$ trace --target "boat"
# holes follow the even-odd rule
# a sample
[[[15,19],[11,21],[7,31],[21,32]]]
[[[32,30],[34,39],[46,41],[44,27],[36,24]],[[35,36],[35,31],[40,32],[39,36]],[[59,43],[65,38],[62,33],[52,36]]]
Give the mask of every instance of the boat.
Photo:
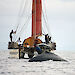
[[[39,54],[36,50],[34,45],[36,40],[37,40],[37,43],[38,47],[42,50],[42,54],[44,52],[50,52],[56,50],[56,42],[53,42],[48,40],[49,38],[47,40],[47,37],[45,42],[44,42],[39,38],[38,37],[46,36],[46,37],[50,35],[46,34],[43,34],[42,29],[42,13],[43,15],[42,8],[42,0],[32,0],[32,27],[31,36],[26,38],[26,40],[25,38],[21,46],[22,47],[18,47],[18,43],[16,42],[9,42],[8,45],[8,49],[10,49],[11,51],[11,49],[16,51],[17,49],[19,53],[19,58],[24,58],[25,54],[27,53],[29,58],[33,58],[35,52],[37,52]]]

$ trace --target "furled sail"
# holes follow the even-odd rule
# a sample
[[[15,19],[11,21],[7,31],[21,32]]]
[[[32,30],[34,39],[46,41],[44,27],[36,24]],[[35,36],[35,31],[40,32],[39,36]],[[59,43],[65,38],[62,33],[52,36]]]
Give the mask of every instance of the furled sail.
[[[42,33],[42,4],[41,0],[33,0],[32,9],[32,36],[41,35]]]

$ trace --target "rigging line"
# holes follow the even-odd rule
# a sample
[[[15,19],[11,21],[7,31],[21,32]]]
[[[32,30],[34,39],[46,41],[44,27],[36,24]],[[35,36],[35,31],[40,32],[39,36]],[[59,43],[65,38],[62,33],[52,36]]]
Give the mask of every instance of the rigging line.
[[[44,23],[42,26],[42,31],[44,35],[45,33],[45,32],[43,27]],[[42,20],[42,22],[43,22],[43,21]]]
[[[29,0],[26,0],[25,4],[24,2],[23,12],[22,10],[22,15],[21,15],[22,17],[27,7],[29,2],[27,1]],[[27,11],[26,10],[26,12],[27,12]]]
[[[30,14],[27,19],[23,26],[22,27],[20,31],[21,31],[28,21],[30,19],[31,15],[32,14]]]
[[[45,18],[44,11],[43,13],[43,17],[45,21],[46,26],[48,33],[50,33],[51,36],[51,33],[48,28],[47,26],[48,26],[47,20]]]
[[[55,41],[52,36],[52,35],[47,26],[48,24],[46,21],[44,14],[43,12],[43,16],[46,24],[45,23],[48,33],[50,33],[50,35],[53,40],[54,41]]]
[[[43,34],[46,34],[43,27],[42,28]]]
[[[43,12],[43,16],[45,23],[47,25],[47,23]],[[48,31],[48,29],[47,26],[46,27]]]
[[[45,34],[48,34],[48,30],[47,30],[46,24],[44,23],[43,24],[45,28],[43,28],[44,32],[45,32]],[[46,28],[46,29],[45,29]]]
[[[43,17],[45,21],[45,25],[47,29],[49,35],[49,32],[50,34],[51,38],[52,37],[51,32],[50,33],[48,27],[47,28],[47,24],[44,13],[43,12]]]
[[[47,25],[46,26],[48,30],[47,24],[48,26],[49,24],[48,23],[48,19],[46,11],[46,3],[45,5],[46,2],[44,0],[43,4],[44,2],[43,6],[44,4],[44,11],[46,16],[45,17],[46,23]],[[51,34],[51,32],[49,30],[48,32]],[[43,14],[44,14],[44,13],[43,12]]]
[[[16,27],[16,31],[17,31],[19,24],[18,22],[20,22],[20,15],[23,3],[24,3],[24,0],[21,1],[20,9],[18,15],[19,18],[16,25],[18,25]]]
[[[28,18],[27,17],[27,19],[28,19]],[[24,26],[24,25],[23,24],[23,26]],[[19,34],[19,33],[18,32],[18,34]]]
[[[19,12],[18,16],[20,16],[21,18],[22,14],[24,8],[24,4],[26,3],[26,0],[22,0],[21,3]]]
[[[31,21],[31,18],[28,21],[27,24],[26,24],[27,26],[23,28],[24,30],[21,31],[22,34],[22,31],[24,31],[25,30],[26,33],[30,30],[28,30],[28,27],[30,27],[30,25],[28,25],[30,22]],[[26,28],[26,29],[24,29],[24,28]],[[20,34],[20,36],[22,35]],[[27,30],[28,30],[28,31]]]
[[[46,26],[48,30],[50,36],[51,36],[53,40],[54,42],[54,40],[51,33],[50,28],[49,30],[47,26],[49,26],[48,21],[46,10],[46,6],[44,6],[45,10],[46,17],[45,22],[46,20]],[[44,3],[44,5],[45,5],[45,4]],[[45,16],[44,17],[45,19]]]
[[[17,24],[18,22],[16,29],[16,33],[17,31],[20,23],[20,19],[22,15],[22,14],[21,10],[22,12],[23,2],[25,4],[27,0],[22,0],[21,3],[19,13],[18,15],[19,17]],[[21,16],[20,14],[21,12]]]
[[[43,5],[45,13],[46,17],[45,15],[47,22],[48,20],[46,11],[46,7],[45,0],[44,0],[43,4],[44,3]]]
[[[25,10],[26,8],[30,8],[30,4],[29,4],[30,2],[28,2],[28,0],[25,1],[25,3],[24,3],[23,11],[22,12],[21,18],[22,16],[25,16],[26,17],[28,13],[27,11],[28,9],[26,10],[26,13]],[[25,11],[25,14],[24,14]],[[29,4],[29,5],[28,5]],[[26,14],[26,15],[25,15]],[[19,26],[18,27],[19,27]]]
[[[25,27],[24,26],[17,38],[20,37],[22,32]],[[28,24],[26,28],[27,29],[29,25]],[[27,24],[30,22],[28,20]]]
[[[28,23],[30,22],[27,22],[27,24],[23,24],[27,26],[25,30],[27,30],[27,27],[29,26]],[[28,8],[29,10],[30,8],[30,3]],[[22,32],[24,28],[22,30],[20,33],[21,36],[21,33]],[[31,18],[31,15],[30,16]],[[29,20],[28,19],[28,21],[29,21]]]
[[[29,22],[31,15],[27,18],[27,19],[26,23],[22,26],[21,30],[19,31],[17,35],[19,36],[27,22]],[[15,42],[17,38],[18,37],[16,37]],[[27,24],[27,26],[28,26],[28,25]]]
[[[46,26],[47,32],[51,34],[49,31],[47,26],[48,25],[48,22],[47,21],[49,20],[47,19],[46,8],[45,6],[42,7],[44,8],[44,11],[43,11],[43,17],[45,21],[45,26]],[[43,5],[47,5],[45,4],[45,0],[42,3],[43,3]],[[44,15],[44,12],[45,12],[45,15]],[[45,15],[46,15],[46,16]]]
[[[44,17],[45,22],[46,23],[45,26],[46,26],[48,33],[51,37],[53,39],[54,42],[54,40],[51,33],[49,31],[48,27],[47,27],[47,23],[45,19],[45,17],[43,12],[43,17]],[[50,34],[49,33],[50,33]]]
[[[49,34],[49,31],[47,26],[48,24],[45,18],[44,11],[43,13],[43,17],[45,21],[46,27]]]
[[[47,29],[49,35],[49,32],[50,34],[50,35],[53,40],[54,42],[54,40],[50,32],[48,30],[47,23],[45,19],[44,13],[43,12],[43,17],[45,21],[46,24],[45,25]]]
[[[22,27],[23,29],[21,29],[19,33],[18,32],[17,36],[15,40],[19,37],[23,30],[24,28],[24,26]]]
[[[48,24],[48,17],[46,12],[46,4],[45,4],[46,2],[44,1],[44,10],[46,15],[46,19],[45,20],[46,20],[46,23],[47,24],[46,27],[47,27],[47,29],[49,28],[47,26],[49,26],[49,24]],[[48,32],[50,33],[50,35],[52,38],[54,42],[54,40],[51,33],[51,31],[49,29]],[[44,14],[44,13],[43,13]],[[45,17],[44,17],[45,18]]]

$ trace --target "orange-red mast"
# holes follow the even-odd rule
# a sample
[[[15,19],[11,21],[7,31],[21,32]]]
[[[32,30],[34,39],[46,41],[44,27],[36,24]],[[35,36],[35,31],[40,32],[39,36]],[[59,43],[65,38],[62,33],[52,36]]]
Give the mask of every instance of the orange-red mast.
[[[32,9],[32,36],[36,37],[34,36],[38,35],[41,35],[42,33],[42,4],[41,0],[33,0]]]
[[[28,47],[27,46],[25,43],[29,43],[27,44],[31,47],[35,45],[34,44],[36,39],[36,34],[38,36],[42,34],[42,4],[41,0],[31,0],[33,1],[32,4],[32,36],[26,39],[24,43],[24,47]],[[42,40],[38,39],[38,43],[41,43],[41,41]]]

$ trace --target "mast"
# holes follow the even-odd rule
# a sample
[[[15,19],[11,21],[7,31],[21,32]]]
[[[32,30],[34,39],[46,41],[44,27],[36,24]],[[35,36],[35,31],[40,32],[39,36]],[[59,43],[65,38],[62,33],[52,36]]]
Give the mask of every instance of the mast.
[[[30,47],[34,46],[35,41],[36,37],[36,34],[38,36],[42,34],[42,1],[40,0],[32,0],[32,33],[31,37],[28,38],[24,41],[24,47],[28,46],[26,45],[25,44],[28,43]],[[38,42],[41,43],[41,40],[39,38]]]
[[[32,5],[32,35],[35,39],[36,35],[41,35],[42,33],[42,1],[40,0],[33,0]]]

